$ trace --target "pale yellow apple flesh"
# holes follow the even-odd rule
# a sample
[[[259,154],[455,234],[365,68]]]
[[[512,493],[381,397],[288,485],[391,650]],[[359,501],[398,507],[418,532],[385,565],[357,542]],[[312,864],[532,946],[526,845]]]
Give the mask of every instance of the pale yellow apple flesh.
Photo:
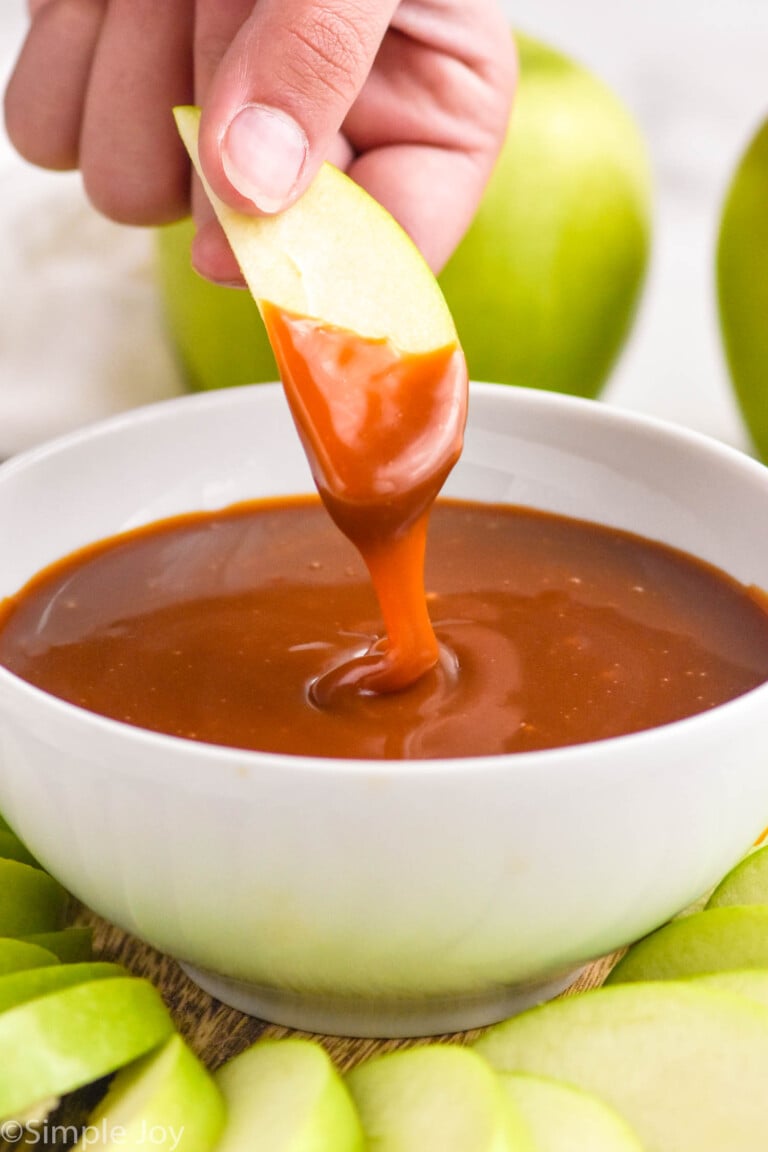
[[[388,339],[402,352],[427,352],[457,342],[455,326],[434,276],[415,245],[383,207],[340,171],[325,163],[309,188],[293,206],[275,216],[252,216],[237,212],[221,201],[207,183],[200,167],[197,145],[200,111],[194,106],[174,109],[178,128],[254,298],[290,312],[373,339]]]
[[[620,1152],[645,1152],[636,1135],[619,1115],[599,1097],[556,1080],[516,1073],[498,1073],[504,1089],[510,1096],[530,1130],[538,1152]]]
[[[376,1057],[358,1066],[346,1078],[358,1109],[369,1147],[381,1152],[423,1152],[426,1148],[446,1152],[538,1152],[537,1147],[517,1107],[487,1063],[466,1047],[432,1044]]]
[[[156,1144],[159,1152],[210,1152],[216,1145],[225,1123],[225,1108],[223,1098],[212,1077],[178,1034],[159,1048],[119,1071],[112,1081],[106,1096],[88,1119],[83,1137],[75,1148],[81,1152],[92,1150],[123,1149],[129,1152]],[[254,1140],[258,1141],[258,1132],[254,1129]]]
[[[265,1152],[365,1152],[366,1147],[359,1119],[346,1086],[327,1053],[319,1044],[297,1037],[281,1040],[262,1040],[231,1060],[218,1071],[215,1078],[226,1102],[227,1116],[225,1129],[215,1152],[238,1152],[253,1147]]]
[[[660,1152],[752,1152],[766,1144],[766,1084],[768,1077],[768,1009],[737,994],[680,981],[621,985],[568,997],[533,1010],[489,1030],[477,1043],[475,1048],[499,1070],[533,1074],[562,1080],[604,1098],[633,1127],[645,1149]]]

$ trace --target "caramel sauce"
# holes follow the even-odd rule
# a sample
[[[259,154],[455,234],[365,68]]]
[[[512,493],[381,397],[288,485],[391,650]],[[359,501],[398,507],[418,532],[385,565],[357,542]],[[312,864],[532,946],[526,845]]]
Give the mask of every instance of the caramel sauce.
[[[655,727],[711,708],[768,680],[768,616],[747,587],[682,553],[622,532],[530,510],[439,500],[432,513],[425,571],[427,603],[443,657],[410,688],[399,693],[340,692],[329,707],[316,699],[315,687],[326,675],[374,648],[382,632],[380,611],[365,567],[354,547],[336,530],[316,497],[272,501],[176,518],[92,546],[55,564],[0,607],[0,663],[30,683],[84,708],[137,726],[215,744],[295,754],[376,759],[452,757],[519,752],[577,744]]]
[[[385,638],[378,638],[366,653],[329,672],[316,687],[317,698],[329,704],[341,690],[388,692],[404,689],[437,664],[440,651],[426,607],[423,582],[423,567],[429,509],[461,451],[467,404],[467,371],[463,355],[457,344],[422,354],[402,354],[385,340],[364,340],[342,329],[325,326],[265,304],[261,306],[289,404],[321,498],[333,520],[361,554],[371,577],[383,618]]]

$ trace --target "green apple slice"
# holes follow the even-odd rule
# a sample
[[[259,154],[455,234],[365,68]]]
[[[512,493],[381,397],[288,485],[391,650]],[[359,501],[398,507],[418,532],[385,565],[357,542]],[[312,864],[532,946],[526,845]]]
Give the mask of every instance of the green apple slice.
[[[91,1149],[145,1149],[149,1144],[160,1152],[208,1152],[215,1146],[224,1126],[225,1110],[223,1098],[212,1077],[179,1035],[174,1035],[160,1048],[119,1071],[113,1080],[106,1096],[89,1118],[82,1138],[75,1148],[81,1152]],[[256,1128],[251,1136],[258,1142]]]
[[[620,1116],[599,1097],[556,1080],[516,1073],[498,1073],[505,1090],[510,1096],[531,1131],[538,1152],[644,1152],[639,1139]]]
[[[768,905],[768,847],[763,847],[747,855],[725,876],[711,894],[707,902],[707,908],[735,905]]]
[[[682,982],[613,986],[551,1002],[490,1029],[476,1044],[476,1049],[500,1071],[528,1073],[558,1079],[600,1096],[624,1117],[647,1149],[659,1152],[751,1152],[766,1145],[765,1085],[768,1078],[768,1010],[737,994]]]
[[[768,968],[764,969],[738,969],[701,975],[690,978],[692,983],[698,986],[718,988],[741,995],[768,1008]]]
[[[173,1032],[173,1023],[160,995],[149,982],[137,977],[118,977],[93,980],[37,997],[0,1014],[0,1053],[5,1054],[0,1079],[0,1117],[9,1118],[27,1115],[38,1103],[60,1096],[108,1075],[163,1043]]]
[[[255,300],[270,302],[283,310],[322,321],[372,339],[387,338],[402,352],[426,352],[458,343],[455,326],[436,279],[415,245],[384,208],[351,179],[329,164],[324,164],[310,187],[293,206],[275,216],[250,217],[228,207],[213,193],[201,173],[197,145],[200,109],[188,106],[174,109],[177,126]]]
[[[432,1044],[389,1053],[364,1062],[347,1075],[347,1082],[358,1109],[369,1147],[381,1152],[423,1152],[427,1148],[444,1152],[536,1152],[536,1145],[519,1111],[485,1061],[466,1047]]]
[[[251,1147],[268,1152],[363,1152],[366,1147],[359,1119],[346,1086],[327,1053],[319,1044],[299,1038],[262,1040],[228,1062],[216,1073],[215,1080],[224,1097],[227,1113],[226,1126],[215,1152],[242,1152]]]
[[[0,858],[16,860],[38,868],[41,867],[38,862],[25,845],[13,832],[0,828]]]
[[[65,928],[57,931],[38,933],[27,935],[21,939],[52,952],[61,962],[68,963],[86,961],[92,959],[92,948],[93,932],[91,928],[78,926]]]
[[[119,965],[107,962],[91,962],[93,963],[56,964],[13,972],[0,977],[0,1014],[26,1002],[64,988],[98,980],[122,977],[127,975],[126,970]]]
[[[625,983],[633,981],[668,980],[724,970],[768,966],[768,906],[748,906],[744,907],[724,907],[700,911],[670,922],[633,946],[608,975],[607,984]]]
[[[68,896],[60,884],[39,868],[14,860],[0,859],[0,936],[23,936],[32,933],[54,930],[62,926],[67,912]]]
[[[6,975],[20,971],[58,964],[59,960],[55,953],[36,942],[3,937],[0,941],[0,981]]]

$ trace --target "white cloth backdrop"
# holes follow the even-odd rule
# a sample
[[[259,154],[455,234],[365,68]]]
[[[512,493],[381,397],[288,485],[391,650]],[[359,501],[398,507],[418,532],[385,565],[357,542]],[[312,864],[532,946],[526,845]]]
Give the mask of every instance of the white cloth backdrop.
[[[663,416],[746,447],[746,438],[728,384],[717,333],[713,286],[713,253],[718,213],[726,182],[749,135],[768,108],[768,2],[762,0],[502,0],[512,22],[579,57],[612,84],[636,115],[649,141],[656,183],[656,237],[652,269],[638,325],[606,392],[607,401]],[[182,386],[163,332],[152,269],[150,233],[111,225],[94,214],[83,199],[78,176],[41,173],[25,165],[14,154],[0,128],[0,457],[108,413],[177,393]],[[24,26],[24,0],[0,0],[0,82],[8,75]]]

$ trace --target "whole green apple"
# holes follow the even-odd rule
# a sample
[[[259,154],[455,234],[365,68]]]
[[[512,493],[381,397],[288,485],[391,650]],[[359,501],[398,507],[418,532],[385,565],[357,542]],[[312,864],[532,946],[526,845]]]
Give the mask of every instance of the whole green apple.
[[[758,129],[739,161],[724,202],[718,236],[716,272],[720,323],[727,363],[739,406],[757,453],[764,461],[768,459],[768,279],[768,119]]]
[[[474,222],[439,279],[466,352],[471,378],[595,396],[601,388],[630,328],[644,278],[650,246],[650,178],[645,146],[635,123],[613,93],[586,70],[542,44],[519,35],[520,82],[507,140]],[[183,221],[158,232],[158,272],[169,328],[191,388],[202,389],[277,379],[277,369],[255,304],[247,292],[212,285],[196,275],[189,264],[192,223]]]

